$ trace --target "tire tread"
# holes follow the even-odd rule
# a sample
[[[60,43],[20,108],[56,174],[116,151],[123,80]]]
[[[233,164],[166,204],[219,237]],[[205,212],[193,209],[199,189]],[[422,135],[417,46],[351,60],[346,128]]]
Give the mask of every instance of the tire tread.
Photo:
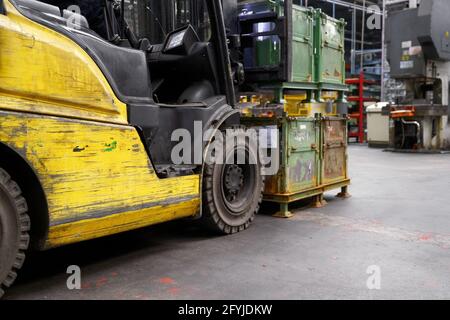
[[[263,200],[263,196],[265,185],[265,177],[262,176],[263,181],[262,181],[258,204],[254,211],[247,222],[240,226],[228,226],[221,218],[217,208],[214,203],[213,198],[213,165],[206,165],[205,167],[203,179],[203,199],[204,203],[203,208],[202,222],[205,227],[213,231],[221,234],[230,235],[247,230],[255,219],[256,215],[259,211],[260,206]],[[245,127],[241,129],[245,132]]]
[[[14,206],[18,215],[19,229],[20,234],[18,247],[12,267],[7,276],[2,282],[0,278],[0,298],[4,295],[5,289],[10,287],[13,284],[17,277],[17,273],[22,267],[25,261],[26,255],[25,253],[29,246],[30,242],[30,237],[29,232],[31,228],[31,221],[28,212],[28,208],[26,200],[22,195],[22,192],[19,186],[4,169],[0,168],[0,182],[5,188],[13,199]]]

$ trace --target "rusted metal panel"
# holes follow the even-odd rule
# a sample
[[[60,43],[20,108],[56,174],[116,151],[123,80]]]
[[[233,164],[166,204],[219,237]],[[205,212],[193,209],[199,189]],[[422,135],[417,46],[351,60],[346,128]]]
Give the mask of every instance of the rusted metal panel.
[[[346,145],[347,137],[346,139],[347,133],[347,129],[346,120],[342,118],[325,118],[323,122],[324,130],[324,141],[327,147],[340,146]]]
[[[306,8],[301,6],[293,5],[292,8],[292,55],[293,59],[292,68],[292,79],[289,81],[296,82],[313,82],[315,69],[314,56],[314,10],[310,8]]]
[[[318,156],[318,143],[319,133],[317,123],[315,119],[307,118],[285,118],[282,122],[281,147],[281,167],[278,174],[267,179],[265,194],[289,194],[301,192],[311,188],[317,186],[318,182],[319,167]]]
[[[323,180],[325,184],[338,180],[342,180],[346,179],[347,175],[347,169],[346,160],[347,156],[345,147],[341,147],[339,148],[335,148],[325,149],[324,160],[324,178]]]
[[[266,178],[265,190],[264,193],[269,195],[274,194],[279,194],[281,189],[282,174],[280,171],[277,175],[271,176]]]
[[[289,117],[285,115],[279,118],[262,118],[258,117],[244,118],[245,126],[256,127],[267,125],[277,125],[280,131],[280,169],[277,174],[266,178],[265,200],[280,204],[280,212],[276,216],[286,218],[292,216],[288,209],[288,204],[303,199],[316,197],[316,205],[324,205],[321,196],[327,191],[342,188],[341,195],[347,195],[346,188],[350,183],[347,171],[347,119],[338,117],[323,117],[317,113],[316,118],[296,117]]]
[[[317,166],[316,155],[315,151],[307,151],[303,152],[299,152],[295,153],[289,158],[288,173],[288,192],[291,193],[300,191],[317,185]]]
[[[345,30],[346,23],[343,19],[338,20],[328,16],[319,10],[317,10],[316,13],[315,34],[316,54],[316,60],[317,72],[316,81],[322,83],[345,84]]]
[[[323,122],[323,135],[324,139],[323,150],[323,184],[329,184],[340,180],[344,180],[348,178],[347,167],[347,123],[346,119],[338,118],[326,118]]]
[[[286,191],[289,193],[295,193],[313,187],[317,185],[318,167],[317,165],[318,161],[316,151],[318,142],[317,139],[318,137],[316,123],[314,119],[296,119],[287,121],[288,138],[287,145],[286,182]]]

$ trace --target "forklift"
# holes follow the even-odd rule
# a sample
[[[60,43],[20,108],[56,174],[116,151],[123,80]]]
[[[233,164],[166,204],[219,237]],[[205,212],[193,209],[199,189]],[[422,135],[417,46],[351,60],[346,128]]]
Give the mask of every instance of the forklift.
[[[238,73],[230,61],[227,34],[221,0],[153,0],[99,1],[100,8],[92,7],[98,13],[86,12],[84,5],[64,7],[62,1],[0,0],[0,296],[13,284],[29,250],[40,251],[184,218],[200,220],[202,224],[221,234],[233,234],[249,228],[259,210],[264,190],[264,178],[256,140],[240,122],[240,112],[236,107],[235,78]],[[174,131],[190,138],[192,145],[201,147],[183,149],[183,161],[174,161],[174,152],[180,141],[174,138]],[[245,144],[227,143],[220,158],[212,147],[219,145],[224,132],[231,141],[247,140]],[[138,14],[146,15],[148,24],[135,19]],[[169,20],[163,10],[174,9],[174,13]],[[243,154],[245,161],[233,161]]]

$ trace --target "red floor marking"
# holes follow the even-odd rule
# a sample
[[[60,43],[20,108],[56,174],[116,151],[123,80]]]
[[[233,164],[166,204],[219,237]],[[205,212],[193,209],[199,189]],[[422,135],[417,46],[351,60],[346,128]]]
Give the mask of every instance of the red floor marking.
[[[168,292],[172,295],[178,295],[180,292],[180,288],[171,288],[167,290],[169,291]]]
[[[108,278],[104,277],[102,277],[96,281],[96,288],[99,288],[103,286],[108,283]]]
[[[431,240],[432,236],[427,234],[424,234],[422,235],[418,238],[422,241],[427,241]]]
[[[172,278],[166,277],[164,278],[159,279],[159,282],[162,284],[174,284],[175,282]]]
[[[85,282],[87,283],[82,283],[82,289],[90,289],[92,286],[90,282]]]

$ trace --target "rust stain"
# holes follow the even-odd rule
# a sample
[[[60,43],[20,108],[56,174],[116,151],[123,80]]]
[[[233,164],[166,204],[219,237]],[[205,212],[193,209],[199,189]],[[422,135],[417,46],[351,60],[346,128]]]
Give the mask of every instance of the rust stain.
[[[275,194],[279,192],[279,182],[281,178],[279,175],[275,175],[277,176],[273,176],[267,177],[265,187],[265,193],[268,194]]]
[[[325,151],[324,166],[324,171],[325,179],[333,179],[341,177],[345,174],[345,148],[339,148],[335,149],[330,149]]]
[[[290,168],[290,182],[293,183],[299,183],[312,181],[314,177],[313,172],[314,174],[315,168],[314,162],[313,160],[309,160],[305,161],[298,160],[295,166]]]
[[[325,146],[324,155],[324,180],[332,180],[345,177],[346,175],[346,164],[347,160],[346,153],[346,122],[341,120],[327,120],[325,124],[324,142]]]

